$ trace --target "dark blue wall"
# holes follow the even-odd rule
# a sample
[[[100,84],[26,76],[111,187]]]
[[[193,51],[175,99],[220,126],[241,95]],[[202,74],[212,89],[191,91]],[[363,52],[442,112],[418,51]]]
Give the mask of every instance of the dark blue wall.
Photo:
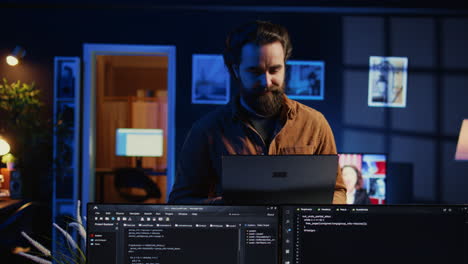
[[[466,35],[467,15],[423,13],[415,10],[400,12],[382,10],[371,13],[339,9],[305,12],[277,9],[259,8],[252,12],[242,9],[237,11],[203,10],[190,10],[182,8],[156,8],[132,6],[125,8],[113,8],[105,6],[83,6],[73,9],[66,7],[23,8],[18,6],[2,8],[0,14],[8,26],[2,28],[0,46],[0,57],[4,57],[9,49],[18,44],[22,45],[29,51],[24,65],[14,71],[1,64],[0,75],[12,79],[35,80],[50,102],[52,97],[53,56],[82,56],[83,43],[176,45],[177,51],[177,119],[176,152],[180,149],[186,134],[194,121],[217,106],[191,104],[191,59],[193,53],[221,53],[226,35],[233,27],[248,20],[257,19],[269,20],[285,25],[290,32],[294,49],[292,59],[305,60],[323,60],[326,64],[326,97],[324,101],[301,101],[322,112],[328,119],[334,131],[339,151],[352,152],[373,152],[388,153],[391,162],[411,162],[414,166],[414,200],[424,202],[467,202],[468,172],[467,164],[452,162],[458,128],[456,124],[464,117],[468,117],[467,107],[456,94],[466,96],[468,66],[465,62],[458,65],[452,61],[463,60],[468,62],[468,53],[464,52],[459,43],[468,43]],[[409,56],[408,97],[408,107],[404,109],[367,108],[367,63],[369,55]]]

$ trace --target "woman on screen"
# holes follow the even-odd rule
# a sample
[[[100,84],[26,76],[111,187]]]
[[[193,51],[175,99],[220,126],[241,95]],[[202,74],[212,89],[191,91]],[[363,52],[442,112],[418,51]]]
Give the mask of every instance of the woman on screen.
[[[367,190],[363,188],[363,179],[362,174],[359,169],[352,165],[346,165],[342,167],[342,174],[347,190],[347,204],[370,204],[370,200],[367,194]]]

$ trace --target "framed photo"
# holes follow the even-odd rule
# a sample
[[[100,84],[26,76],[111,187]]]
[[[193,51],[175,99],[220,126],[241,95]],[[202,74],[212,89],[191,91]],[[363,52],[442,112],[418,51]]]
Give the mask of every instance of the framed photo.
[[[55,159],[57,163],[56,166],[58,168],[73,168],[73,154],[75,149],[74,146],[75,141],[74,138],[74,126],[75,108],[73,102],[63,101],[58,101],[57,104],[56,116],[57,124],[55,128]],[[57,177],[60,177],[64,175],[57,174]]]
[[[60,169],[56,169],[56,172],[57,176],[55,180],[56,181],[55,185],[60,187],[56,189],[56,198],[59,199],[64,199],[73,200],[73,192],[69,190],[73,190],[74,178],[74,170],[69,168],[62,168]]]
[[[79,84],[80,61],[79,58],[71,57],[55,57],[55,72],[54,76],[57,94],[56,97],[62,99],[70,98],[71,99],[75,97],[75,89]]]
[[[324,79],[325,63],[322,61],[289,61],[286,63],[287,67],[285,92],[288,97],[292,99],[307,100],[324,100],[324,85],[325,77]]]
[[[53,152],[53,164],[54,192],[53,197],[63,199],[75,199],[73,189],[78,185],[78,170],[79,128],[80,112],[78,111],[80,103],[80,94],[76,91],[80,91],[80,57],[60,57],[58,56],[54,58],[54,109]]]
[[[230,78],[229,73],[225,67],[223,57],[222,55],[204,54],[193,54],[192,59],[192,104],[225,104],[229,102],[230,96]]]
[[[57,102],[56,120],[59,120],[72,128],[75,121],[74,118],[75,117],[74,110],[75,109],[74,102],[68,101],[61,101]]]
[[[404,57],[387,57],[371,56],[370,60],[368,92],[368,106],[377,107],[406,107],[407,81],[407,74],[408,58]]]

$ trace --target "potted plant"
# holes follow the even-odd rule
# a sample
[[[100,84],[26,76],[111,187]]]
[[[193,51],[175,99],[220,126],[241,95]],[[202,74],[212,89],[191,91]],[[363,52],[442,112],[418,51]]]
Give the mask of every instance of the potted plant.
[[[12,152],[16,155],[15,165],[15,169],[18,170],[23,182],[23,192],[22,196],[25,198],[39,197],[39,188],[35,188],[45,176],[51,173],[47,170],[52,167],[52,123],[50,119],[50,115],[44,107],[43,99],[41,95],[41,90],[36,87],[34,83],[27,83],[20,81],[10,82],[4,78],[0,82],[0,133],[9,139]],[[38,177],[38,172],[44,176]]]
[[[35,252],[29,248],[18,247],[14,248],[12,252],[40,264],[53,264],[51,263],[66,264],[70,263],[79,264],[86,264],[86,258],[85,247],[87,238],[86,231],[86,225],[81,216],[81,201],[78,199],[76,207],[76,218],[70,223],[68,223],[65,229],[60,226],[56,223],[51,224],[64,236],[65,240],[63,245],[57,245],[57,248],[55,252],[51,252],[48,248],[44,246],[32,238],[25,232],[21,232],[21,234],[36,250]],[[70,232],[74,229],[78,231],[79,237],[74,238]]]
[[[17,155],[22,158],[17,162],[22,163],[24,158],[28,158],[22,154],[39,142],[44,136],[46,132],[45,127],[44,120],[41,115],[43,104],[40,97],[40,90],[36,88],[34,83],[29,84],[19,81],[9,83],[4,77],[0,84],[0,129],[3,134],[9,134],[12,141],[11,145]]]
[[[8,170],[13,170],[14,168],[14,163],[16,160],[16,159],[13,154],[9,153],[2,156],[1,162],[6,164]]]

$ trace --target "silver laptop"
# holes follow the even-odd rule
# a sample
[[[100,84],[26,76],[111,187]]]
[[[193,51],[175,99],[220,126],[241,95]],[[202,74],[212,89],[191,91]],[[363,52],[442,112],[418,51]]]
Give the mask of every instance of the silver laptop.
[[[222,177],[221,182],[223,190],[223,198],[227,204],[331,204],[332,202],[338,167],[338,155],[231,155],[233,156],[222,156]]]

